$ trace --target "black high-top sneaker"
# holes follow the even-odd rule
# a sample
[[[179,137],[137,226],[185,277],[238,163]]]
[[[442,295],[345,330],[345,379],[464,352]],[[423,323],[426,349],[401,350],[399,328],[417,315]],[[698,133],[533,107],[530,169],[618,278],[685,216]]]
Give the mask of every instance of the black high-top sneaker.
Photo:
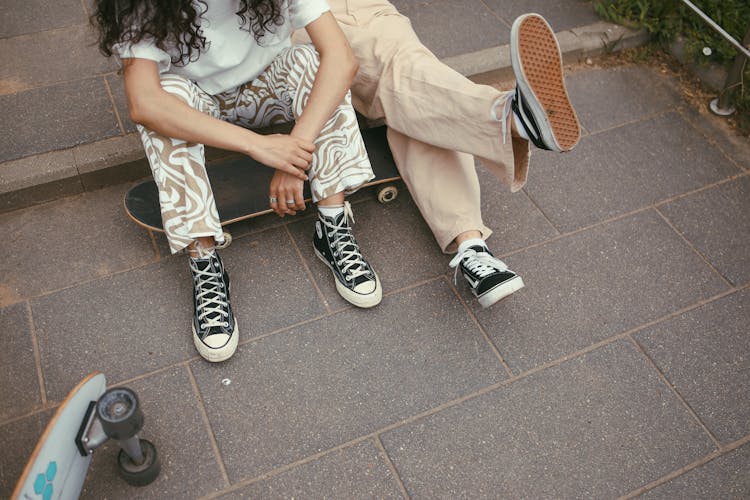
[[[456,276],[459,269],[469,285],[473,293],[478,299],[483,308],[487,308],[507,296],[524,287],[522,278],[509,269],[502,261],[494,257],[490,251],[484,246],[474,245],[457,254],[449,264],[451,268],[456,268]]]
[[[189,257],[193,281],[194,303],[194,315],[192,328],[194,344],[202,357],[211,362],[219,362],[229,359],[237,349],[239,334],[236,320],[232,312],[230,301],[230,282],[221,260],[216,251],[209,253],[204,253],[198,258]]]
[[[352,233],[349,220],[354,223],[353,217],[349,203],[345,202],[344,211],[335,218],[325,216],[318,212],[318,218],[315,223],[315,229],[313,241],[315,253],[333,272],[338,293],[346,300],[358,307],[369,308],[379,304],[382,298],[382,289],[377,275],[361,254],[359,247]]]

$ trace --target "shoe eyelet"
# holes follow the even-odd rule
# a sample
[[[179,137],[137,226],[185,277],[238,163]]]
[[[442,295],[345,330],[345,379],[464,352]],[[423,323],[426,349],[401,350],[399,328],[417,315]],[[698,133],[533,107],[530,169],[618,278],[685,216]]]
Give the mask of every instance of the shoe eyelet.
[[[229,327],[229,323],[228,322],[224,322],[224,327],[227,328]]]

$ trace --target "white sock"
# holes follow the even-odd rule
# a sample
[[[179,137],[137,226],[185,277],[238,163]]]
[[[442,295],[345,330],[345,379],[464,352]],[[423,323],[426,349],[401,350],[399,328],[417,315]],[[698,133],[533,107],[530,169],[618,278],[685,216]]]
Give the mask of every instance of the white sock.
[[[472,239],[466,240],[459,245],[458,249],[458,253],[462,253],[472,246],[478,246],[482,247],[486,249],[487,248],[486,244],[484,240],[480,238],[476,238]]]
[[[344,205],[340,206],[318,206],[319,212],[326,217],[330,218],[334,218],[340,214],[344,212]]]
[[[513,120],[518,136],[526,140],[530,140],[526,129],[522,122],[517,115],[515,111],[513,111]]]

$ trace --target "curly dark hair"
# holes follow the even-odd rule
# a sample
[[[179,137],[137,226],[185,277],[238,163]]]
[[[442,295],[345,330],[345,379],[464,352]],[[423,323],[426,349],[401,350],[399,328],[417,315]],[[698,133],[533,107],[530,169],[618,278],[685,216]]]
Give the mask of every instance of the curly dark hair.
[[[201,15],[208,8],[204,0],[97,0],[95,11],[90,20],[98,29],[98,48],[107,58],[113,55],[112,49],[115,44],[125,42],[136,43],[147,37],[152,38],[156,46],[165,51],[173,47],[179,49],[179,55],[172,55],[172,63],[182,65],[194,61],[199,57],[201,50],[206,48],[206,41],[200,26]],[[252,33],[258,43],[265,32],[270,32],[283,23],[283,14],[281,10],[281,0],[239,0],[240,8],[236,13],[241,20],[241,26]]]

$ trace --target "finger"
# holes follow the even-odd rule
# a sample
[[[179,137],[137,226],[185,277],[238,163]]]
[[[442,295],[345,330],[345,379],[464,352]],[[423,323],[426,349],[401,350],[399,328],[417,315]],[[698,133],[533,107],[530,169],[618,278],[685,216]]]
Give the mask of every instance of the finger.
[[[280,203],[279,200],[280,200],[278,191],[276,190],[270,192],[269,199],[269,204],[270,208],[280,216],[283,217],[284,215],[283,203]]]
[[[293,158],[292,163],[296,168],[301,169],[308,169],[309,167],[309,163],[303,158],[298,156],[298,157]]]
[[[283,192],[283,199],[278,200],[281,203],[283,203],[287,211],[291,215],[296,215],[296,203],[294,197],[294,192],[291,188],[286,188]]]
[[[298,141],[298,145],[303,149],[309,152],[310,153],[314,152],[316,148],[315,144],[310,142],[299,140]]]
[[[295,208],[298,210],[305,210],[306,208],[304,200],[303,191],[303,185],[298,185],[300,186],[296,187],[294,192]]]
[[[282,170],[291,175],[302,180],[308,180],[308,177],[303,170],[296,167],[291,164],[287,164]]]
[[[303,160],[309,165],[311,164],[313,157],[313,155],[304,150],[300,150],[302,151],[298,152],[298,156]]]

